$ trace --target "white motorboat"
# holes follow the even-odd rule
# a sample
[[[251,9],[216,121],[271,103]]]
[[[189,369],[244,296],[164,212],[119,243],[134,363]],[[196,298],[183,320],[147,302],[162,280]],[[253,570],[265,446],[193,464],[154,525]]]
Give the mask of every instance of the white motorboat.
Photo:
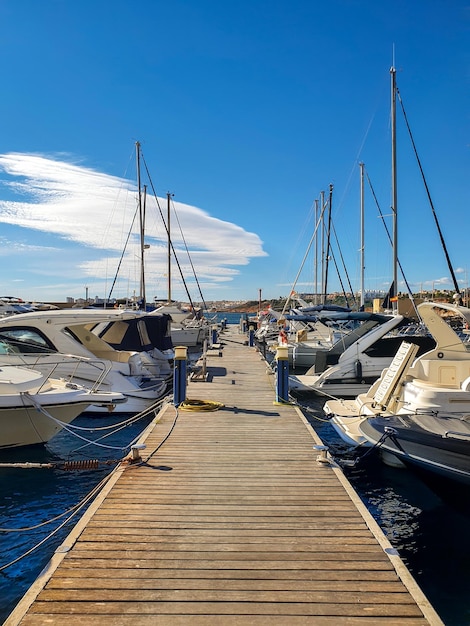
[[[99,405],[107,411],[113,410],[117,405],[125,403],[126,399],[122,394],[96,391],[91,390],[65,380],[49,377],[42,372],[25,367],[0,364],[0,449],[4,449],[46,443],[65,426],[92,405]]]
[[[432,431],[437,432],[435,424],[440,424],[440,429],[450,432],[461,432],[460,439],[466,440],[470,416],[470,346],[469,337],[464,328],[470,324],[470,309],[454,304],[426,302],[418,306],[420,314],[435,342],[435,348],[416,358],[417,347],[407,341],[403,342],[391,364],[365,394],[360,394],[353,400],[327,400],[323,410],[331,416],[331,423],[340,436],[351,445],[372,445],[371,429],[367,429],[369,436],[365,436],[365,423],[370,417],[372,425],[373,418],[391,418],[395,416],[404,424],[407,419],[410,427],[413,422]],[[455,424],[456,419],[461,425],[460,430]],[[452,418],[453,426],[443,426],[449,424]]]
[[[391,316],[364,312],[330,312],[319,314],[315,325],[316,331],[323,325],[327,330],[329,336],[320,333],[315,339],[309,339],[307,334],[304,340],[304,332],[298,332],[296,342],[288,341],[289,351],[292,356],[292,363],[300,366],[310,364],[310,368],[305,375],[293,376],[291,380],[293,389],[308,391],[310,378],[303,378],[320,374],[329,366],[337,363],[340,356],[350,346],[375,328],[382,325],[389,320]]]
[[[99,389],[105,391],[120,392],[126,396],[128,402],[115,410],[130,413],[137,413],[145,410],[165,394],[168,383],[160,376],[155,376],[146,365],[147,353],[128,350],[117,350],[91,331],[97,324],[108,321],[122,321],[135,318],[140,313],[133,311],[122,311],[118,309],[65,309],[52,311],[37,311],[0,319],[0,350],[3,362],[14,365],[27,364],[43,372],[48,372],[52,363],[62,359],[63,363],[55,368],[57,375],[66,378],[74,375],[78,383],[88,388],[96,388],[97,371],[101,373]],[[66,355],[81,357],[80,368],[75,373],[76,365]],[[101,411],[106,410],[99,406],[92,406],[89,411]]]
[[[405,337],[419,347],[422,353],[431,348],[435,343],[422,326],[418,326],[402,315],[371,315],[371,321],[353,331],[328,352],[319,354],[314,367],[304,375],[290,376],[289,387],[293,392],[316,394],[331,397],[353,397],[368,390],[371,385],[378,379],[384,369],[390,365],[398,349]],[[344,342],[349,339],[348,345],[344,347]]]
[[[311,367],[315,364],[318,353],[325,353],[329,350],[339,341],[347,336],[349,332],[362,323],[361,316],[371,316],[371,314],[355,313],[343,307],[332,305],[325,305],[309,306],[305,305],[299,308],[291,308],[288,313],[277,313],[277,334],[272,348],[275,353],[278,342],[288,346],[288,356],[289,364],[294,368],[306,368]]]
[[[170,329],[173,346],[202,347],[205,340],[210,340],[211,326],[210,321],[203,317],[200,311],[195,311],[190,308],[184,307],[179,303],[170,302],[165,304],[160,304],[155,310],[150,312],[149,315],[169,315],[171,319],[171,325]]]

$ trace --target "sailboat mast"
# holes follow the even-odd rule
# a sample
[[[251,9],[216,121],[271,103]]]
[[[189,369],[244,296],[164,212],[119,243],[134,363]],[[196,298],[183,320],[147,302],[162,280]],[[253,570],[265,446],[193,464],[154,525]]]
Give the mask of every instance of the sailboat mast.
[[[330,244],[331,230],[332,208],[332,200],[333,186],[331,183],[329,186],[329,199],[328,204],[329,208],[328,221],[327,231],[326,254],[325,279],[324,287],[323,300],[323,304],[327,304],[328,288],[328,272],[329,266]]]
[[[171,303],[172,294],[171,293],[171,242],[170,219],[170,200],[171,196],[170,192],[167,192],[167,229],[168,245],[167,256],[168,254],[167,261],[167,272],[168,278],[167,287],[168,299],[168,303]]]
[[[398,309],[398,274],[397,270],[398,264],[398,251],[397,244],[398,240],[397,217],[397,166],[396,143],[396,70],[393,65],[390,70],[391,78],[391,135],[392,151],[391,155],[392,189],[392,204],[393,230],[393,280],[391,293],[392,309],[393,313],[397,313]]]
[[[364,164],[359,162],[360,172],[360,217],[361,239],[361,259],[360,264],[361,268],[360,285],[361,294],[360,299],[360,305],[361,309],[363,308],[365,303],[364,286],[364,273],[365,269],[364,256],[365,251],[364,236]]]
[[[315,238],[314,255],[314,292],[315,296],[314,305],[318,304],[318,292],[319,294],[318,287],[318,237],[316,234]],[[315,227],[316,233],[318,228],[318,199],[315,199],[314,206],[315,204]]]
[[[320,215],[321,223],[321,297],[319,303],[323,303],[323,296],[325,280],[325,227],[324,225],[325,195],[324,191],[320,191],[320,207],[321,217]]]
[[[142,302],[141,307],[145,310],[146,306],[145,297],[145,278],[144,261],[145,239],[145,204],[142,200],[141,175],[140,156],[140,142],[136,141],[136,158],[137,176],[138,198],[138,205],[140,229],[140,299]]]

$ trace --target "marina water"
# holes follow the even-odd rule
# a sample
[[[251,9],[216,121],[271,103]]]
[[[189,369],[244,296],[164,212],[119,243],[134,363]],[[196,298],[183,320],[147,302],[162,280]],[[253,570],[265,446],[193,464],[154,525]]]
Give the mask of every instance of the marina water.
[[[30,462],[55,464],[68,459],[96,459],[100,461],[98,469],[83,470],[0,468],[0,567],[13,563],[0,571],[0,621],[4,621],[78,521],[78,516],[31,553],[26,554],[63,523],[63,519],[58,519],[50,524],[39,526],[63,513],[78,503],[110,472],[116,461],[125,455],[129,445],[151,420],[152,416],[120,430],[103,441],[97,428],[105,422],[112,424],[118,421],[115,416],[80,416],[73,424],[96,430],[91,433],[83,431],[87,438],[100,440],[100,446],[92,446],[63,430],[45,447],[0,452],[0,463]],[[470,514],[443,500],[409,470],[386,467],[375,454],[369,456],[345,472],[355,489],[400,555],[446,625],[451,626],[470,626],[470,535],[469,530]],[[318,434],[334,453],[341,454],[342,444],[323,414],[321,400],[301,401],[306,416]],[[240,324],[241,313],[218,313],[218,320],[226,319],[228,324]]]

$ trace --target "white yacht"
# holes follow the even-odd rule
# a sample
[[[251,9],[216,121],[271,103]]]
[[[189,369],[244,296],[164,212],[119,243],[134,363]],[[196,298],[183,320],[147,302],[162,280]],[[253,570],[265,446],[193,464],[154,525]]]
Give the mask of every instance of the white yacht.
[[[122,311],[118,309],[63,309],[52,311],[38,311],[16,315],[0,319],[0,350],[2,362],[13,365],[27,364],[43,372],[49,371],[51,363],[62,359],[63,363],[56,366],[56,375],[66,378],[72,375],[76,376],[78,383],[88,388],[96,388],[97,372],[100,372],[99,390],[122,393],[127,399],[127,403],[119,406],[115,409],[127,413],[138,413],[148,408],[165,394],[168,383],[160,376],[155,376],[146,364],[148,357],[144,352],[128,350],[117,350],[91,331],[92,328],[105,321],[123,321],[134,318],[140,313],[133,311]],[[75,372],[76,364],[68,358],[68,354],[81,358],[79,370]],[[93,405],[89,411],[104,411],[103,407]]]
[[[403,316],[398,315],[374,315],[370,322],[366,322],[337,343],[329,352],[319,354],[314,367],[304,375],[290,376],[289,387],[294,392],[315,394],[331,397],[353,397],[367,390],[379,377],[384,369],[389,366],[403,340],[406,338],[418,345],[423,353],[434,345],[434,341],[424,329]]]

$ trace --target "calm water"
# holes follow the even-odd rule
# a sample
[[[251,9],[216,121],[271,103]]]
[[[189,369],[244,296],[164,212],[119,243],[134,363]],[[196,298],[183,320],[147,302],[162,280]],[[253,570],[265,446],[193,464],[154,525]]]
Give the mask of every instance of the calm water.
[[[428,598],[447,626],[470,626],[470,531],[470,514],[464,514],[442,500],[411,472],[387,467],[377,458],[369,456],[366,461],[346,472],[354,487],[403,559]],[[64,472],[57,469],[0,469],[0,528],[23,528],[35,525],[63,512],[78,502],[111,471],[111,466],[101,466],[98,470]],[[0,623],[5,619],[47,563],[54,551],[62,542],[76,522],[76,517],[72,522],[35,552],[0,573]],[[86,447],[74,437],[63,431],[45,449],[0,452],[0,463],[23,461],[46,463],[67,459],[95,458],[103,461],[121,458],[126,452],[111,449]],[[59,525],[60,521],[48,526],[25,532],[0,533],[0,567],[19,557],[38,543],[54,528]],[[329,424],[324,421],[321,402],[308,402],[306,415],[321,438],[334,450],[344,450],[339,439]],[[123,448],[133,440],[150,421],[150,417],[144,421],[128,427],[106,440],[107,444]],[[73,424],[96,427],[98,420],[92,417],[79,417]],[[229,324],[238,324],[242,314],[218,314],[219,320],[226,318]],[[117,417],[111,416],[99,420],[114,423]],[[95,431],[91,438],[96,439],[101,435]]]

